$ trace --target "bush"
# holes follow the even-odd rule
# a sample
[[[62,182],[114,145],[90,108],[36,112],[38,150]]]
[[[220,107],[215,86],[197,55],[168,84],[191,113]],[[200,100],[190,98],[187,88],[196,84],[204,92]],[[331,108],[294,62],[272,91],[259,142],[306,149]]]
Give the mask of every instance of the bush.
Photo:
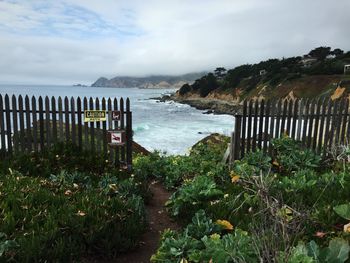
[[[206,207],[208,202],[215,200],[223,196],[223,192],[218,188],[213,178],[206,176],[198,176],[191,180],[187,181],[171,196],[169,200],[166,204],[172,216],[175,216],[184,221],[188,220],[193,216],[195,212]]]
[[[151,258],[151,262],[238,262],[257,262],[256,254],[254,249],[253,242],[248,233],[239,229],[234,230],[231,224],[225,220],[218,221],[214,223],[209,217],[207,217],[204,211],[200,210],[193,218],[191,222],[181,234],[174,231],[167,230],[163,233],[160,246],[156,253]]]
[[[114,256],[121,251],[125,251],[135,246],[139,237],[145,228],[145,212],[142,198],[131,194],[127,198],[120,194],[106,192],[103,188],[93,187],[85,181],[80,183],[75,179],[84,177],[73,175],[66,176],[62,174],[48,179],[41,179],[24,176],[14,171],[12,174],[3,176],[0,186],[0,222],[0,232],[4,233],[8,239],[16,242],[19,248],[11,249],[11,253],[4,253],[5,261],[12,257],[17,261],[22,262],[47,261],[68,261],[90,253],[106,256]],[[112,184],[108,184],[110,190],[116,187]]]

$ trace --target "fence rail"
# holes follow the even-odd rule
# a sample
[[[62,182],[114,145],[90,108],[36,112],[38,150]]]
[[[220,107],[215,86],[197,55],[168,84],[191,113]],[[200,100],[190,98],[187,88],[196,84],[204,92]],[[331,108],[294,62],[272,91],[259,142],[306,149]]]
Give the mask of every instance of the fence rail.
[[[247,152],[252,151],[260,150],[268,154],[272,153],[271,139],[280,137],[284,134],[301,141],[304,146],[312,149],[319,154],[324,156],[328,154],[331,149],[335,145],[348,143],[350,138],[349,115],[349,97],[334,100],[327,98],[316,99],[274,100],[251,100],[243,102],[243,106],[242,115],[235,115],[235,128],[231,138],[230,157],[230,162],[242,158]]]
[[[130,100],[127,98],[124,106],[124,99],[120,97],[119,104],[117,99],[105,98],[88,98],[48,97],[22,96],[8,95],[2,96],[0,93],[0,154],[9,156],[19,153],[26,153],[34,151],[39,151],[43,149],[48,148],[59,142],[70,142],[76,145],[81,149],[88,150],[92,152],[102,154],[117,165],[125,165],[131,168],[132,160],[132,113],[130,109]],[[124,146],[113,148],[109,148],[107,137],[107,130],[121,129],[125,130],[126,138],[126,142]],[[108,121],[84,122],[84,110],[102,110],[106,111]],[[111,111],[120,111],[121,117],[120,122],[112,120]]]

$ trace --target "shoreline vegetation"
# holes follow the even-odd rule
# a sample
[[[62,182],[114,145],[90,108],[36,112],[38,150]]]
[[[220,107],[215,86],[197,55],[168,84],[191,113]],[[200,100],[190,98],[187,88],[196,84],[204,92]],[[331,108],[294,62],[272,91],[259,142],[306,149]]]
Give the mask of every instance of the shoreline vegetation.
[[[350,70],[347,69],[350,62],[350,51],[346,52],[338,48],[332,50],[331,47],[319,47],[312,50],[307,54],[301,56],[278,59],[271,59],[254,64],[247,64],[238,66],[232,69],[226,69],[222,67],[218,67],[212,72],[196,80],[191,84],[184,84],[174,95],[158,98],[161,102],[172,100],[176,102],[187,104],[201,110],[207,110],[207,113],[224,114],[228,114],[233,115],[241,112],[241,105],[244,100],[255,99],[261,100],[276,99],[293,99],[297,98],[318,99],[324,97],[330,97],[334,100],[349,95],[350,91]]]

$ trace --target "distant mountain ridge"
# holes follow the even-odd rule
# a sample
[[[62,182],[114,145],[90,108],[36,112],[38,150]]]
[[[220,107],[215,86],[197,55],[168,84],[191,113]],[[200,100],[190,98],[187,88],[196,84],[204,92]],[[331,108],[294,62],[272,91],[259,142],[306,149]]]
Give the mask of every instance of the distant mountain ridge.
[[[198,73],[190,73],[176,76],[164,75],[155,75],[144,77],[117,76],[111,79],[108,79],[104,77],[101,77],[90,86],[95,87],[106,87],[127,88],[135,88],[133,87],[142,88],[167,88],[172,87],[179,88],[187,83],[192,84],[196,79],[200,78],[206,74],[206,72],[200,72]]]

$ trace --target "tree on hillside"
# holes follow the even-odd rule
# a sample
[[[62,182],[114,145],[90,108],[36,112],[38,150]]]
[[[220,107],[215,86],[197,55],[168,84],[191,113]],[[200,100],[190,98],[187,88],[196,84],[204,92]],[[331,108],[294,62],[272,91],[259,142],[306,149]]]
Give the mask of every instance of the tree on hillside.
[[[191,91],[191,87],[190,85],[186,83],[186,84],[183,85],[179,90],[179,94],[182,96]]]
[[[321,61],[325,60],[325,59],[328,55],[332,54],[331,51],[331,47],[319,47],[310,51],[309,54],[312,57],[316,58]]]
[[[214,74],[218,79],[222,79],[226,74],[227,70],[223,67],[218,67],[214,70]]]
[[[205,97],[212,91],[219,87],[215,76],[213,73],[209,73],[209,74],[205,76],[200,79],[200,95],[201,97]]]
[[[338,57],[344,54],[344,51],[338,48],[334,49],[331,53],[334,55],[336,56],[334,57]]]

